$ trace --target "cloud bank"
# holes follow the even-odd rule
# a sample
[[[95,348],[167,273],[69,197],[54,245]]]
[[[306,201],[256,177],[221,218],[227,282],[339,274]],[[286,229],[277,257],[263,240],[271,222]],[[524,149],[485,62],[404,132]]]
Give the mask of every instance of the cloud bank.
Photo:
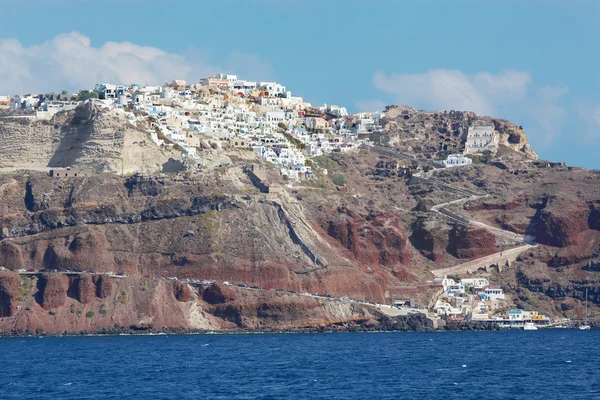
[[[483,115],[489,115],[493,113],[497,106],[510,103],[525,97],[531,77],[528,72],[509,70],[496,74],[481,72],[469,75],[457,70],[439,69],[430,69],[426,73],[408,74],[395,74],[387,75],[382,72],[376,72],[373,78],[375,88],[392,96],[397,103],[439,110],[454,110],[473,111]]]
[[[6,95],[13,95],[19,93],[59,91],[63,89],[74,91],[84,88],[89,88],[100,82],[107,82],[123,84],[137,83],[160,84],[173,79],[184,79],[191,82],[196,82],[202,77],[218,72],[256,73],[265,78],[273,76],[271,65],[259,59],[256,55],[236,52],[230,53],[227,63],[227,68],[221,68],[206,61],[206,57],[187,57],[181,54],[171,53],[154,47],[137,45],[129,42],[108,42],[99,47],[93,47],[90,38],[76,32],[72,32],[58,35],[49,41],[28,47],[24,46],[16,39],[0,39],[0,90]]]

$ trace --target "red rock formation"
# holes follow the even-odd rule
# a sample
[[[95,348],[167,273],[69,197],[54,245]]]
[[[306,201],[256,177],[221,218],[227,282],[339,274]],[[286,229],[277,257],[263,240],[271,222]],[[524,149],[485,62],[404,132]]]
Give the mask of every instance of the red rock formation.
[[[0,244],[0,265],[7,266],[17,269],[23,267],[24,264],[22,251],[19,246],[10,241],[2,241]]]
[[[189,285],[182,282],[176,281],[178,282],[174,282],[173,289],[174,295],[178,302],[188,302],[192,300],[194,296],[192,290],[191,290]]]
[[[366,215],[355,213],[345,208],[340,208],[340,213],[328,222],[327,229],[327,234],[353,254],[355,260],[363,264],[374,266],[392,266],[397,264],[408,265],[410,261],[410,253],[408,249],[406,234],[401,230],[396,216],[386,213],[373,213]]]
[[[230,301],[234,301],[237,299],[237,295],[235,291],[231,288],[226,286],[218,285],[209,285],[211,286],[204,287],[201,291],[202,298],[206,303],[211,304],[222,304]]]
[[[20,282],[17,274],[6,272],[0,272],[0,317],[9,317],[13,315],[16,309],[16,304],[19,293]]]
[[[561,204],[554,204],[550,207],[544,209],[538,213],[538,221],[535,227],[535,235],[538,243],[558,247],[562,247],[578,244],[578,238],[581,233],[589,229],[590,223],[590,208],[584,203],[567,205]],[[593,216],[590,224],[595,225]]]
[[[96,296],[99,298],[108,298],[112,291],[112,282],[110,277],[104,276],[94,276],[93,280],[96,286]]]
[[[69,280],[65,275],[59,274],[43,274],[39,279],[38,283],[39,295],[39,300],[40,304],[46,311],[54,308],[61,307],[65,303],[67,296],[67,292],[69,285]]]
[[[440,262],[444,260],[448,244],[448,236],[449,226],[445,224],[429,219],[420,217],[414,222],[412,228],[412,234],[410,238],[411,244],[424,256],[430,260]]]
[[[89,304],[94,300],[96,293],[96,287],[90,275],[85,274],[83,275],[79,275],[75,280],[74,284],[76,292],[76,297],[79,302],[85,304]]]
[[[482,257],[496,252],[496,245],[495,236],[486,229],[460,225],[457,225],[449,231],[449,237],[448,252],[458,258],[466,258],[466,259]]]

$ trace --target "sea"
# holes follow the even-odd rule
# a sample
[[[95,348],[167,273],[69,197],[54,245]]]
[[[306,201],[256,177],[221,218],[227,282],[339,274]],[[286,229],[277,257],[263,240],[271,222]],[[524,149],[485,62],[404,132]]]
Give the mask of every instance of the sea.
[[[600,330],[555,329],[538,331],[341,333],[287,334],[233,334],[4,338],[0,339],[0,399],[330,399],[547,399],[600,399]]]

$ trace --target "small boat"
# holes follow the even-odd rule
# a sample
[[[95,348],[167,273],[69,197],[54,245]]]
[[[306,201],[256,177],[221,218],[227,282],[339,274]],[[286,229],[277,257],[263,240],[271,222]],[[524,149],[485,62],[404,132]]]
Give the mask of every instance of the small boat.
[[[538,330],[534,323],[530,322],[526,322],[523,327],[523,330]]]
[[[588,322],[588,290],[586,287],[586,306],[585,315],[584,324],[579,326],[579,329],[582,330],[590,330],[591,328]]]

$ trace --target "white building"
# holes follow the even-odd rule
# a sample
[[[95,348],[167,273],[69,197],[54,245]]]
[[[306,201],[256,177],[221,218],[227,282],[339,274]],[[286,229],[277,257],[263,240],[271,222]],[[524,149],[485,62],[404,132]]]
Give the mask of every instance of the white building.
[[[494,152],[497,150],[498,142],[498,136],[494,130],[493,126],[475,126],[473,127],[469,127],[466,141],[464,154],[470,154],[482,152],[486,150]]]
[[[111,84],[101,83],[96,85],[95,90],[98,94],[99,99],[112,99],[116,98],[117,85]]]
[[[489,286],[489,282],[488,279],[484,278],[468,278],[464,279],[461,279],[461,283],[465,288],[470,287],[477,288],[475,289],[483,288]]]
[[[440,161],[439,163],[446,168],[454,167],[458,166],[469,165],[472,163],[472,159],[471,159],[460,154],[451,154],[446,158],[448,159]]]
[[[286,116],[285,112],[281,111],[269,111],[264,114],[264,121],[268,123],[273,125],[277,125],[278,123],[285,122],[286,118]]]
[[[268,92],[270,96],[272,96],[285,95],[287,91],[285,86],[278,84],[275,82],[259,82],[258,85],[259,89]]]
[[[504,300],[505,296],[502,289],[498,288],[486,288],[481,294],[480,292],[480,297],[484,300],[489,301]]]

